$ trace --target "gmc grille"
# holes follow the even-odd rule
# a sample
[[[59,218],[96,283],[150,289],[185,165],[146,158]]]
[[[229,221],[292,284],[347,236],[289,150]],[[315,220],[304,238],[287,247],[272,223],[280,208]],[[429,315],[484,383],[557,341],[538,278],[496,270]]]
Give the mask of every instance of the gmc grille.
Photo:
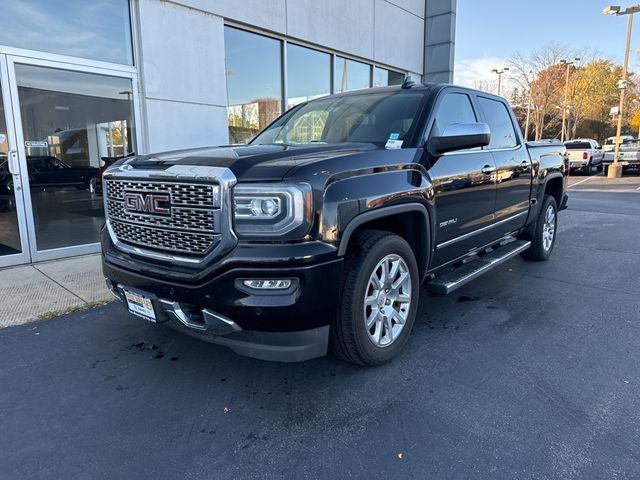
[[[220,239],[220,187],[215,184],[204,184],[139,180],[106,179],[105,199],[106,213],[113,232],[119,241],[128,244],[158,251],[195,256],[203,256],[213,248]],[[140,211],[130,211],[125,208],[124,198],[126,193],[153,194],[170,195],[170,215],[162,216]]]

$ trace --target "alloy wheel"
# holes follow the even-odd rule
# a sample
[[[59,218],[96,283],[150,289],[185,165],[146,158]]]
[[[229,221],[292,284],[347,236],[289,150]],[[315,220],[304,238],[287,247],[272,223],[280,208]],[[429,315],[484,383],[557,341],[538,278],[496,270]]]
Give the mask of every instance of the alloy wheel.
[[[400,335],[406,323],[411,305],[411,273],[405,260],[397,254],[388,254],[375,267],[369,278],[364,300],[364,320],[369,339],[375,345],[379,347],[386,347],[392,344]]]
[[[547,252],[551,249],[554,239],[555,235],[556,223],[556,214],[555,210],[552,205],[549,205],[545,213],[545,219],[543,227],[543,249]]]

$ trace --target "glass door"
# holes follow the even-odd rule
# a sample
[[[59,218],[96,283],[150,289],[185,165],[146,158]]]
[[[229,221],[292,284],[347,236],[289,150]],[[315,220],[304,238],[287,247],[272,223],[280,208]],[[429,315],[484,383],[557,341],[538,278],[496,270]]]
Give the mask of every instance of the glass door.
[[[30,260],[23,196],[23,191],[12,110],[10,100],[7,59],[5,55],[0,55],[0,267],[24,263]]]
[[[21,167],[25,209],[31,260],[38,261],[99,251],[99,237],[104,218],[101,178],[102,170],[114,161],[138,151],[134,118],[135,75],[87,67],[75,69],[52,62],[8,56],[7,63],[15,123],[18,156]]]

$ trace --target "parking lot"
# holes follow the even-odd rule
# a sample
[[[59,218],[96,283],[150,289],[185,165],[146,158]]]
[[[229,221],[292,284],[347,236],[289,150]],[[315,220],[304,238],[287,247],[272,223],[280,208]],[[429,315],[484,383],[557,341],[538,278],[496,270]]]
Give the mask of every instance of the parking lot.
[[[640,176],[626,175],[621,180],[581,176],[571,177],[569,208],[560,214],[558,245],[550,262],[528,263],[518,257],[447,297],[430,297],[423,291],[413,335],[403,354],[391,364],[372,369],[356,368],[329,357],[300,364],[276,364],[240,357],[226,350],[128,316],[118,304],[0,331],[0,477],[9,479],[192,478],[438,478],[537,478],[639,478],[640,467]]]

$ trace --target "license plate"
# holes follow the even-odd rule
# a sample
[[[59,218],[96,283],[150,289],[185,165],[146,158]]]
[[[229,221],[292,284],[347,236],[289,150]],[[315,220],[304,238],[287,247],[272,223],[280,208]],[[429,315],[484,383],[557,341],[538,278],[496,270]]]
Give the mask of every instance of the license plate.
[[[156,322],[156,317],[151,299],[141,294],[123,289],[127,303],[128,310],[131,313],[152,322]]]

